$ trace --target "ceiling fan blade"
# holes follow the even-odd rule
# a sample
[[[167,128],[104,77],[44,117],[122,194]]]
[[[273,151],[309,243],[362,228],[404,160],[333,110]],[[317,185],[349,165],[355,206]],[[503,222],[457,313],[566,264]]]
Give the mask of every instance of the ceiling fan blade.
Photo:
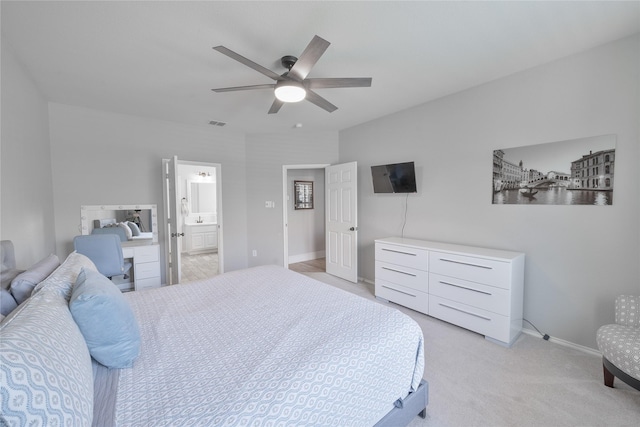
[[[311,69],[330,45],[330,43],[316,35],[307,46],[291,69],[288,75],[300,81],[304,80],[311,70]]]
[[[233,87],[219,88],[211,89],[212,91],[220,93],[222,92],[241,91],[245,90],[264,89],[273,89],[275,86],[275,84],[262,84],[258,85],[253,85]]]
[[[330,113],[338,109],[337,107],[316,93],[308,89],[306,95],[306,100],[307,100],[325,110]]]
[[[278,112],[283,105],[285,103],[276,98],[273,103],[269,111],[268,110],[268,114],[274,114]]]
[[[362,87],[370,87],[372,82],[372,78],[313,78],[309,79],[305,79],[304,85],[310,89],[333,88]]]
[[[274,80],[280,80],[280,75],[234,52],[223,46],[217,46],[212,48],[213,49],[253,69]]]

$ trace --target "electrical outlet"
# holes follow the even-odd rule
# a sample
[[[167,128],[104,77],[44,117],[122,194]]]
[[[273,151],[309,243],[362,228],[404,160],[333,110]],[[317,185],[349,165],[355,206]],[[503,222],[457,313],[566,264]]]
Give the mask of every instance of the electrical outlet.
[[[255,250],[252,250],[252,256],[255,257],[257,256],[257,250],[253,249]]]

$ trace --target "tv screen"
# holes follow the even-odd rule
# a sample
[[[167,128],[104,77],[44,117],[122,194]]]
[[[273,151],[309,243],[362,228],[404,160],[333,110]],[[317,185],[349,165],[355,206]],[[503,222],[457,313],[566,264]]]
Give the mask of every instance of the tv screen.
[[[374,193],[413,193],[417,192],[415,173],[414,162],[404,162],[406,163],[389,164],[385,165],[373,166],[371,168],[373,183]]]

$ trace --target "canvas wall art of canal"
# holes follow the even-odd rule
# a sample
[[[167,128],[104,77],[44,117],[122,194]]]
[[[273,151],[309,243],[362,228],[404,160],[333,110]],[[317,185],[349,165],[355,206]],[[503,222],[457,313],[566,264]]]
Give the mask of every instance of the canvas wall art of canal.
[[[613,205],[616,135],[605,135],[527,146],[493,150],[492,204],[552,205]]]

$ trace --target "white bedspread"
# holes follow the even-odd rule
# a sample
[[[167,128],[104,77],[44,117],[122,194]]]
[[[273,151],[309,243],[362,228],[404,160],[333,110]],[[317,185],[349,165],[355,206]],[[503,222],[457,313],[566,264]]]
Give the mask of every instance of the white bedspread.
[[[126,294],[139,321],[142,339],[141,353],[133,368],[120,371],[115,418],[119,426],[312,426],[371,426],[393,408],[393,403],[417,388],[423,374],[423,339],[421,329],[412,319],[396,310],[359,297],[280,267],[266,266],[229,273],[200,282]]]

